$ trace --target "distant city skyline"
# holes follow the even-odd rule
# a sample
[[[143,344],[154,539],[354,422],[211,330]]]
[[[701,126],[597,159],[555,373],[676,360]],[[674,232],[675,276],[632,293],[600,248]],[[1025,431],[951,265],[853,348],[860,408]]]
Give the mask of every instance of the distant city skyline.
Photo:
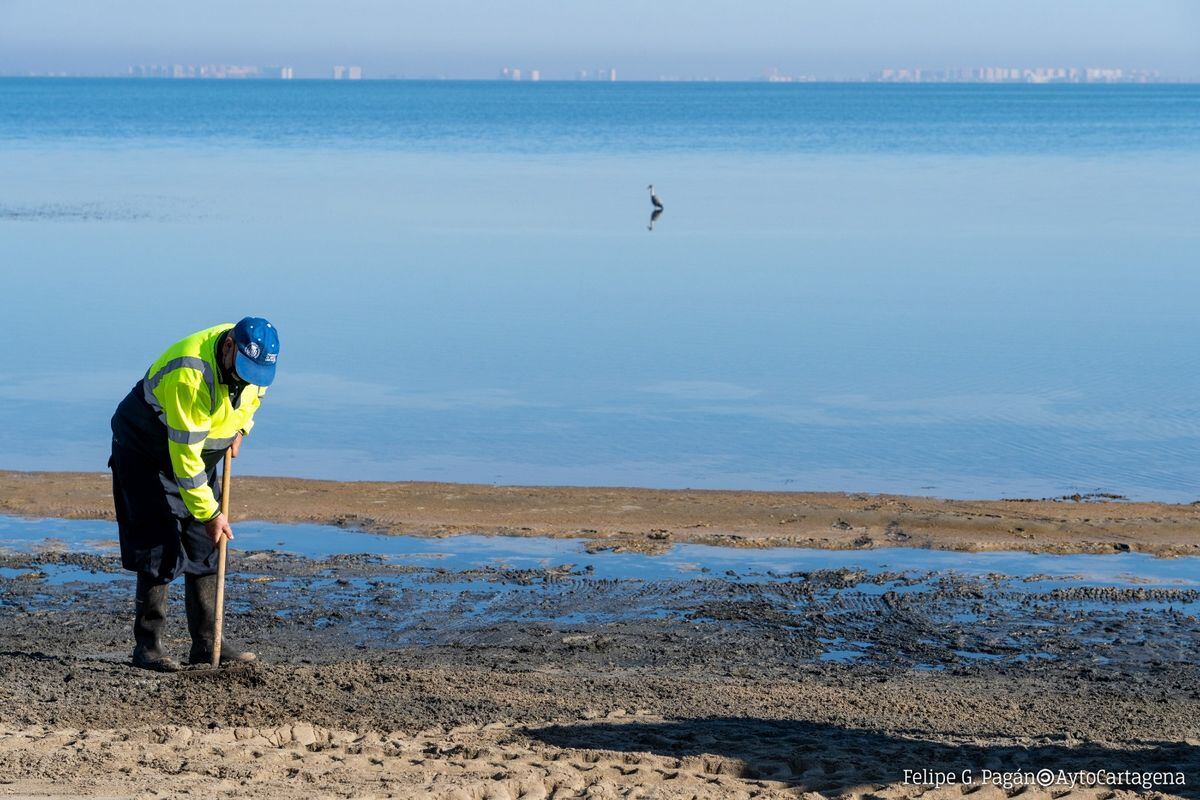
[[[493,79],[506,66],[546,80],[574,79],[581,70],[616,69],[620,80],[750,80],[773,68],[781,80],[859,80],[887,69],[1034,69],[1048,65],[1157,73],[1160,79],[1200,79],[1200,2],[1189,0],[1055,0],[1007,0],[990,3],[963,3],[959,0],[811,0],[751,0],[745,3],[660,0],[652,4],[623,0],[578,4],[547,0],[512,0],[502,4],[468,0],[442,0],[437,4],[392,0],[348,0],[334,5],[324,0],[208,0],[202,4],[178,4],[141,0],[97,4],[91,0],[0,0],[0,73],[120,74],[133,65],[280,65],[292,69],[294,78],[331,77],[334,65],[360,66],[364,77]]]
[[[776,67],[765,67],[756,74],[725,78],[710,76],[659,76],[650,81],[705,81],[792,83],[823,82],[926,83],[1015,83],[1038,84],[1091,83],[1173,83],[1189,80],[1180,76],[1163,75],[1157,71],[1114,66],[978,66],[974,67],[887,67],[857,76],[830,78],[809,74],[790,74]],[[617,82],[620,73],[615,67],[581,68],[569,74],[545,74],[540,68],[511,65],[502,66],[491,75],[465,78],[422,75],[371,74],[356,64],[333,65],[322,72],[306,75],[290,65],[200,64],[137,64],[113,73],[74,73],[63,71],[0,73],[4,77],[122,77],[157,79],[265,79],[269,80],[316,79],[349,80],[496,80],[508,82],[551,82],[556,81]]]

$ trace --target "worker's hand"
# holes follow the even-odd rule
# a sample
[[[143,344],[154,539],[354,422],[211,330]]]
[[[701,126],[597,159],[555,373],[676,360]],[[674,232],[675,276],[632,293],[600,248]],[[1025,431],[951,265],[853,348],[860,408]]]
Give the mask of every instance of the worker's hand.
[[[243,438],[242,434],[239,430],[236,434],[230,446],[230,454],[232,458],[238,457],[242,440]]]
[[[219,545],[223,535],[228,541],[233,539],[233,532],[224,513],[218,515],[205,523],[205,527],[208,534],[211,538],[214,545]]]

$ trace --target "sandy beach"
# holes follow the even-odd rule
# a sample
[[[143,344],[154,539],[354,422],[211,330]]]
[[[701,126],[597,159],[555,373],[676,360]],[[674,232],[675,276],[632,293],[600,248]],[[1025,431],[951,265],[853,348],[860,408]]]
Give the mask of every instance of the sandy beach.
[[[569,562],[518,569],[402,566],[371,554],[299,557],[280,547],[231,554],[228,633],[261,653],[261,661],[246,667],[162,675],[128,667],[132,585],[112,551],[79,553],[54,541],[63,525],[49,519],[22,523],[49,536],[47,547],[0,557],[0,795],[42,797],[571,797],[1044,798],[1200,797],[1200,591],[1159,585],[1104,588],[1036,575],[1011,576],[825,569],[779,575],[744,569],[704,569],[676,580],[611,579]],[[974,503],[877,496],[513,488],[416,484],[339,484],[281,479],[238,478],[236,517],[331,522],[345,527],[440,536],[464,531],[589,538],[597,558],[655,558],[674,541],[869,549],[888,545],[1085,552],[1191,552],[1197,513],[1190,507],[1076,500]],[[0,474],[4,514],[106,517],[104,475]],[[167,637],[173,652],[187,651],[182,602],[175,591]],[[1070,786],[1076,771],[1151,775]],[[1054,780],[1027,786],[1011,783],[1045,768]]]

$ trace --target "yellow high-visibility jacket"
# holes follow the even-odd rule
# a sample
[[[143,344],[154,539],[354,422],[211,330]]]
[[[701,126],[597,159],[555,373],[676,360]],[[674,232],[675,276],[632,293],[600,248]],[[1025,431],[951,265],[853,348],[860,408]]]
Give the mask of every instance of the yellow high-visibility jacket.
[[[235,406],[231,400],[229,388],[221,382],[216,345],[223,333],[235,327],[231,322],[194,333],[171,346],[150,366],[143,383],[144,398],[166,426],[171,467],[182,498],[189,512],[198,520],[206,521],[219,514],[219,506],[207,481],[203,451],[225,450],[239,433],[248,434],[266,387],[245,385]]]

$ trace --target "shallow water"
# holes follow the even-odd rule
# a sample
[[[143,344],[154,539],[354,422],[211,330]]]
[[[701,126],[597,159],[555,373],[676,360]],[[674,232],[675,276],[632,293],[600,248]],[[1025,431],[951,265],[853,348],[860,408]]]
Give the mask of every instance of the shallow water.
[[[884,491],[959,496],[1053,496],[1100,489],[1140,498],[1191,501],[1200,495],[1200,367],[1193,299],[1200,291],[1200,243],[1192,212],[1200,171],[1200,87],[966,87],[587,85],[264,82],[0,81],[0,249],[10,330],[38,332],[24,347],[11,348],[0,384],[0,413],[21,423],[0,428],[0,469],[104,469],[111,410],[153,358],[178,335],[253,311],[274,318],[285,341],[281,372],[243,457],[246,472],[346,479],[419,479],[508,483]],[[169,299],[194,284],[238,287],[229,309]],[[651,233],[646,185],[653,182],[668,208]]]
[[[555,631],[593,643],[611,632],[634,629],[655,635],[676,629],[759,636],[785,643],[803,658],[846,665],[894,664],[925,668],[1052,663],[1090,653],[1088,663],[1144,665],[1200,655],[1200,557],[1161,559],[1137,553],[1056,556],[1021,553],[964,553],[898,548],[864,551],[832,551],[785,548],[759,550],[676,544],[662,554],[588,552],[586,540],[461,535],[439,539],[374,534],[325,526],[240,522],[230,562],[228,608],[232,618],[256,619],[255,625],[330,632],[359,647],[476,643]],[[0,517],[0,604],[47,613],[68,612],[80,605],[125,605],[133,577],[119,568],[113,523],[82,520],[40,520]]]
[[[1020,552],[965,552],[911,548],[885,548],[852,551],[805,548],[736,548],[674,543],[662,554],[607,551],[588,552],[587,539],[461,535],[440,538],[378,534],[314,524],[285,524],[247,521],[238,523],[231,553],[274,551],[316,560],[338,555],[372,555],[389,565],[455,572],[474,570],[538,570],[567,565],[574,571],[586,570],[592,579],[633,580],[685,580],[708,576],[758,583],[780,581],[823,570],[843,570],[868,576],[896,572],[930,575],[949,573],[1038,584],[1038,590],[1071,586],[1200,588],[1200,557],[1159,558],[1138,553],[1052,555]],[[114,554],[118,552],[116,523],[94,520],[46,520],[0,516],[0,551],[24,553],[51,551]]]

